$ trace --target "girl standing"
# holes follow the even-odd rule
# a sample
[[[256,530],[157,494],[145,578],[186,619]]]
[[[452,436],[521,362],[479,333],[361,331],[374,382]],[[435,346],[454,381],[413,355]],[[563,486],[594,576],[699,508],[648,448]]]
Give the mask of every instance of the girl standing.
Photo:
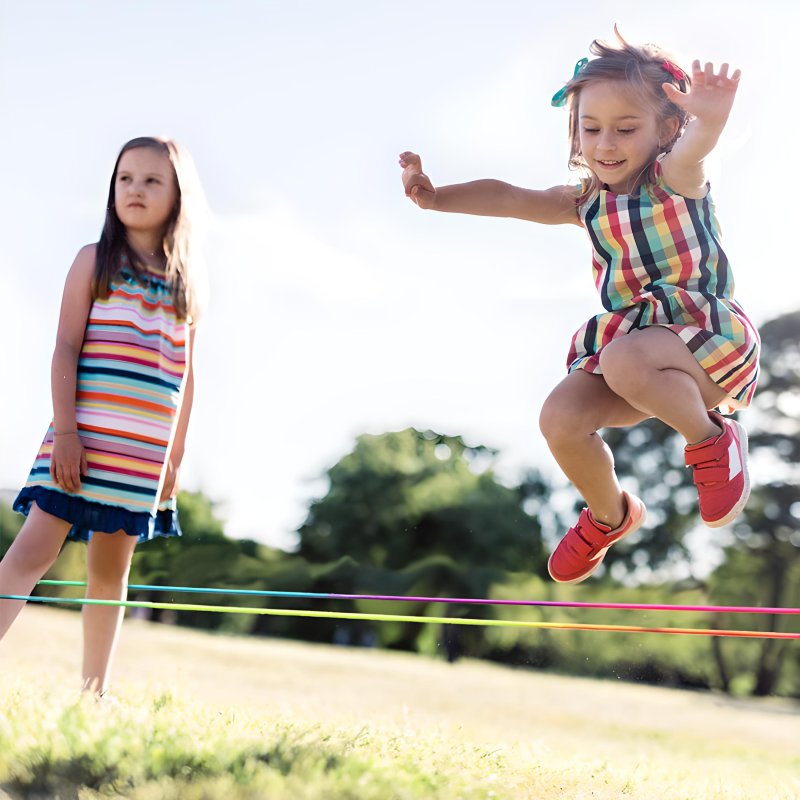
[[[601,428],[630,426],[652,416],[665,422],[686,438],[685,461],[693,470],[702,519],[710,528],[727,524],[743,510],[750,492],[747,464],[747,436],[741,424],[712,410],[745,408],[752,398],[758,374],[759,336],[734,298],[734,281],[723,249],[703,164],[727,122],[741,74],[694,61],[691,80],[658,46],[631,46],[618,35],[615,45],[596,40],[590,48],[595,58],[579,60],[572,79],[553,98],[552,105],[569,107],[570,165],[585,172],[580,186],[558,186],[541,191],[523,189],[492,179],[436,188],[422,171],[420,157],[407,151],[400,156],[406,194],[422,208],[490,216],[514,217],[547,224],[574,224],[585,228],[592,242],[594,279],[605,311],[590,319],[574,334],[567,359],[568,375],[545,400],[539,425],[557,462],[588,504],[549,559],[548,570],[555,581],[577,584],[596,571],[609,547],[642,526],[646,511],[640,499],[622,490],[614,471],[613,456],[598,433]]]
[[[175,509],[178,476],[192,404],[194,384],[192,362],[197,304],[192,268],[195,258],[192,224],[193,170],[189,157],[174,141],[144,136],[125,143],[117,159],[111,179],[104,227],[98,244],[85,246],[78,254],[66,278],[52,367],[53,417],[25,486],[13,504],[28,518],[0,565],[0,594],[27,596],[58,555],[65,538],[87,542],[87,599],[125,600],[129,568],[136,543],[160,536],[180,536]],[[83,687],[102,695],[107,689],[111,664],[124,612],[122,607],[89,605],[83,607],[84,648]],[[23,601],[0,600],[0,638],[4,635],[23,606]]]

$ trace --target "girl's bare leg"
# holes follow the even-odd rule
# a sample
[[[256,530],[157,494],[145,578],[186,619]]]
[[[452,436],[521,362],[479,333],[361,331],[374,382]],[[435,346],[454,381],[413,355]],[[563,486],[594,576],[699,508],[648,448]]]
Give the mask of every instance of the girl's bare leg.
[[[651,415],[636,408],[609,388],[603,376],[578,370],[565,378],[553,391],[544,403],[540,417],[540,427],[549,447],[560,467],[585,500],[595,520],[616,528],[623,522],[626,511],[623,495],[615,474],[613,455],[597,431],[605,427],[623,427],[636,424]]]
[[[601,352],[600,365],[608,387],[631,406],[646,415],[656,417],[680,433],[690,445],[720,434],[720,428],[708,415],[707,410],[713,408],[724,398],[725,393],[704,371],[681,339],[665,327],[653,327],[631,333],[608,344]]]
[[[0,563],[0,594],[29,596],[34,587],[56,559],[72,524],[41,510],[34,502],[31,507],[29,514],[18,534],[5,556]],[[24,601],[0,600],[0,639],[4,636],[24,606]]]
[[[127,596],[127,584],[131,561],[137,538],[121,531],[112,534],[94,533],[88,546],[87,557],[87,583],[86,598],[123,601]],[[124,614],[124,606],[84,605],[83,612],[84,648],[83,665],[83,688],[101,694],[107,690],[113,659]]]

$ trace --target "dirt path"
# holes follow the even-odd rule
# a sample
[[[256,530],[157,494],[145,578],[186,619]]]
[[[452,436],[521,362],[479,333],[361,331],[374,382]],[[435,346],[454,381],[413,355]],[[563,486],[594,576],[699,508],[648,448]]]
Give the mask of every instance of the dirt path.
[[[621,683],[562,677],[471,661],[453,665],[412,655],[264,639],[219,636],[137,621],[126,621],[115,670],[119,685],[148,683],[177,690],[212,707],[240,706],[264,714],[295,715],[298,719],[329,723],[410,726],[446,735],[453,730],[481,747],[508,746],[543,747],[566,754],[585,752],[596,758],[669,760],[669,755],[702,753],[713,760],[718,755],[756,761],[765,755],[790,762],[799,756],[800,704],[786,701],[738,702],[721,696]],[[47,673],[52,680],[77,685],[80,666],[80,622],[78,613],[29,606],[0,647],[0,687],[25,676]]]

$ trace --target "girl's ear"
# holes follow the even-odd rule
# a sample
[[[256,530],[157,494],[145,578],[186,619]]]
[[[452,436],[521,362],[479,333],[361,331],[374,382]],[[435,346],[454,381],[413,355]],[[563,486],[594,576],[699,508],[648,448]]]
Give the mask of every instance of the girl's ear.
[[[669,117],[666,119],[662,120],[660,128],[659,145],[662,149],[673,143],[680,129],[680,120],[676,117]]]

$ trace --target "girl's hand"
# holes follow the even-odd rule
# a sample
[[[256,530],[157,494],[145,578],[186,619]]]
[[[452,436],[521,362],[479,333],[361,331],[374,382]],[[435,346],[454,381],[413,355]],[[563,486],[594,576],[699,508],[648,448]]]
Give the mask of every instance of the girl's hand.
[[[176,465],[171,458],[168,458],[165,467],[166,471],[165,478],[161,493],[160,502],[170,499],[177,494],[178,488],[178,483],[179,465]]]
[[[77,433],[55,434],[50,463],[50,472],[52,480],[67,492],[73,494],[79,492],[81,487],[81,475],[86,475],[88,471],[88,464],[83,446]]]
[[[417,154],[407,151],[400,154],[399,163],[403,168],[402,179],[406,195],[420,207],[424,209],[434,208],[436,197],[436,191],[429,178],[422,172],[421,159]]]
[[[701,121],[724,126],[733,104],[741,73],[737,68],[729,78],[728,73],[729,66],[726,62],[722,64],[718,73],[714,72],[713,64],[708,62],[702,70],[700,60],[695,60],[692,65],[691,88],[687,93],[682,92],[670,83],[663,83],[662,87],[668,99]]]

